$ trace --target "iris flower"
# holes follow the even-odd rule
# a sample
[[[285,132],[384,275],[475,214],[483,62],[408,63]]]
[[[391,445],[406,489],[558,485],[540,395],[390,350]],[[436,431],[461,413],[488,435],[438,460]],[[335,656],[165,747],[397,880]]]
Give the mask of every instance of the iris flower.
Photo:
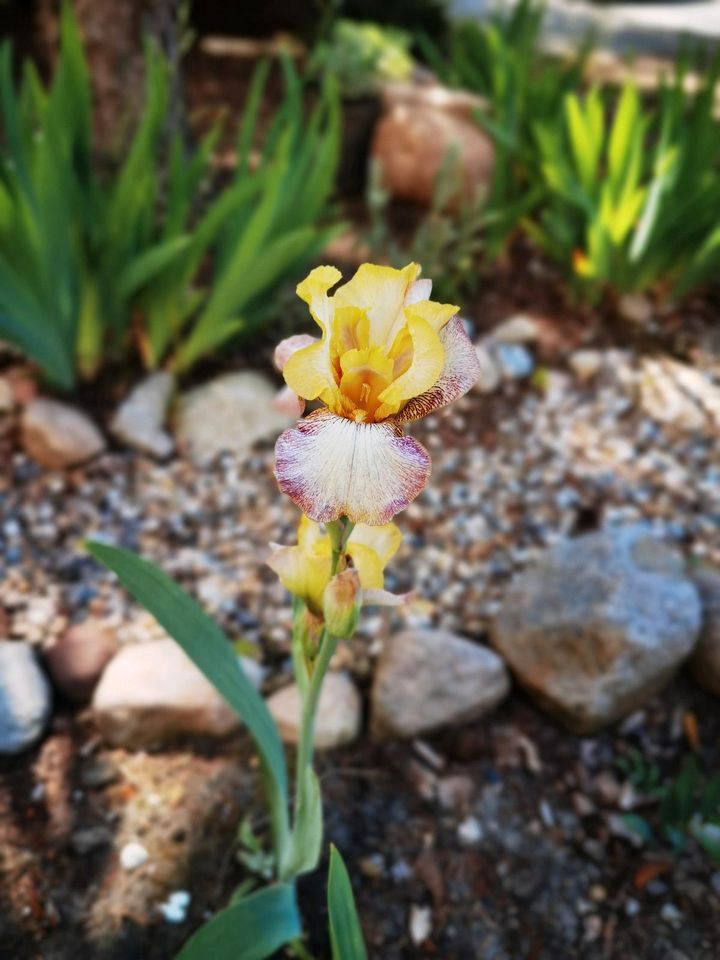
[[[289,389],[301,399],[324,404],[278,438],[275,472],[280,488],[313,520],[326,523],[344,517],[359,524],[384,525],[423,490],[430,475],[430,458],[423,445],[403,433],[403,425],[450,403],[468,391],[479,375],[477,355],[457,315],[459,307],[430,300],[432,281],[418,278],[420,267],[414,262],[400,270],[363,263],[352,279],[328,295],[341,278],[339,270],[329,266],[316,267],[297,288],[321,331],[321,338],[293,337],[279,345],[276,355]]]
[[[331,538],[319,525],[303,515],[298,526],[298,544],[294,546],[275,546],[268,562],[288,591],[303,600],[311,612],[317,616],[322,615],[324,591],[331,579]],[[402,538],[400,531],[393,523],[372,527],[360,524],[354,527],[344,548],[348,561],[357,572],[367,603],[382,603],[386,597],[383,588],[385,568],[400,546]]]

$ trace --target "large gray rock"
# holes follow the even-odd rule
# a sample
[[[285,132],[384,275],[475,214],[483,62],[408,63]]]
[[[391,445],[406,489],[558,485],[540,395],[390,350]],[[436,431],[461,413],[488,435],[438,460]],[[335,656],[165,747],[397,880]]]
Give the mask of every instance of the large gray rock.
[[[179,401],[175,424],[175,432],[178,443],[185,448],[192,458],[200,462],[210,459],[222,451],[229,451],[242,455],[249,452],[254,443],[260,440],[272,440],[293,422],[293,418],[278,411],[273,404],[277,392],[269,380],[255,372],[244,371],[224,375],[183,395]]]
[[[175,642],[170,639],[161,639],[123,647],[107,666],[95,691],[92,704],[96,722],[105,741],[110,745],[137,748],[158,745],[185,735],[224,737],[239,727],[240,721],[236,714]]]
[[[173,452],[173,441],[169,434],[163,429],[175,385],[175,379],[169,372],[158,371],[148,376],[135,386],[119,407],[111,425],[111,431],[122,442],[143,452],[162,459],[167,457]]]
[[[661,689],[692,650],[700,627],[700,602],[696,588],[684,575],[683,560],[676,551],[648,535],[646,528],[634,524],[562,542],[548,552],[540,562],[512,582],[491,632],[491,639],[521,682],[539,703],[577,733],[593,731],[630,713]]]
[[[1,641],[0,646],[0,754],[15,754],[32,746],[41,736],[49,719],[51,708],[51,692],[50,687],[37,661],[32,647],[25,643],[13,641]]]
[[[693,577],[701,598],[702,608],[702,626],[699,641],[692,655],[691,668],[694,676],[698,683],[711,693],[720,696],[720,570],[703,569],[696,572]]]
[[[359,693],[350,677],[343,673],[331,672],[325,678],[318,706],[315,731],[315,744],[318,750],[332,749],[352,742],[359,736],[362,718],[362,706]],[[293,744],[298,742],[299,736],[301,705],[298,687],[294,683],[279,690],[268,699],[267,704],[285,742]]]
[[[21,432],[23,447],[26,453],[42,466],[48,469],[62,469],[80,464],[102,453],[105,448],[104,438],[93,422],[79,410],[55,400],[41,397],[34,400],[25,407],[21,421]]]
[[[492,710],[509,692],[509,678],[502,660],[491,650],[445,631],[409,629],[393,635],[385,645],[377,665],[372,694],[371,726],[376,735],[411,737],[454,724],[473,720]]]

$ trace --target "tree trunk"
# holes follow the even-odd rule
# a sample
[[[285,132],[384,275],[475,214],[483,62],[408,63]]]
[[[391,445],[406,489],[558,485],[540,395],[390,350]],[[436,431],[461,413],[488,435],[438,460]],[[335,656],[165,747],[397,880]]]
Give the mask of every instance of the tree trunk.
[[[168,124],[174,128],[181,122],[182,102],[179,68],[181,42],[179,9],[183,0],[74,0],[75,14],[84,43],[93,91],[94,136],[96,149],[102,154],[111,156],[121,152],[126,143],[128,131],[135,122],[144,102],[144,36],[153,36],[168,59],[171,72],[171,95]],[[38,7],[38,26],[44,48],[52,52],[49,57],[51,67],[57,58],[58,15],[57,0],[40,0]]]

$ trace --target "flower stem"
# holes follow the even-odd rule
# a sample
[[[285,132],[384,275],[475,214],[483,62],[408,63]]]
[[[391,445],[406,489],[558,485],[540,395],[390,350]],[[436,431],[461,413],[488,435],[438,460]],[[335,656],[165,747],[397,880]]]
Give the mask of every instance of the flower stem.
[[[296,775],[296,806],[299,802],[305,770],[312,764],[314,745],[315,721],[323,682],[332,656],[337,646],[337,639],[330,635],[324,629],[321,634],[318,656],[313,664],[311,677],[303,700]]]

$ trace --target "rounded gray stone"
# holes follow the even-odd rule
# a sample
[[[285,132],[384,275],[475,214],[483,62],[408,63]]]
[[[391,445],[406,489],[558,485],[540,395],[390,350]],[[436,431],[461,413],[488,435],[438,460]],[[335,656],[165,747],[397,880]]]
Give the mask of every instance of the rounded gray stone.
[[[491,631],[491,642],[504,657],[522,685],[548,710],[575,732],[589,733],[630,713],[662,689],[694,647],[700,627],[700,603],[696,587],[685,577],[683,558],[672,548],[650,536],[643,525],[615,528],[565,541],[552,548],[539,563],[512,582]]]
[[[372,730],[377,735],[412,737],[450,725],[473,720],[492,710],[509,692],[509,678],[502,660],[492,650],[445,631],[409,629],[393,635],[384,646],[376,671],[372,692]]]
[[[33,649],[27,643],[12,641],[0,642],[0,754],[16,754],[34,745],[42,735],[50,716],[52,700],[50,686],[36,659]]]

